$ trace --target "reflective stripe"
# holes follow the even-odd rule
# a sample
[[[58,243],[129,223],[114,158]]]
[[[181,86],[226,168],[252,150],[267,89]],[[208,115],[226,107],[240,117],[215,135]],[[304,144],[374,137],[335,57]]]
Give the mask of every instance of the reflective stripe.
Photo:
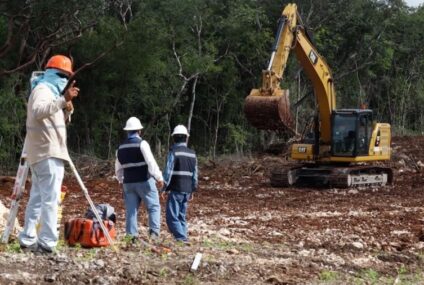
[[[140,162],[138,163],[130,163],[122,164],[122,167],[125,168],[138,167],[147,165],[147,163],[145,162]]]
[[[172,175],[185,176],[192,176],[193,174],[193,172],[185,171],[174,171],[173,170]]]
[[[119,149],[129,148],[138,147],[140,146],[140,143],[131,143],[129,144],[121,144],[123,145],[119,146]]]
[[[196,155],[192,153],[184,152],[175,152],[175,155],[178,156],[183,156],[187,157],[196,158]]]

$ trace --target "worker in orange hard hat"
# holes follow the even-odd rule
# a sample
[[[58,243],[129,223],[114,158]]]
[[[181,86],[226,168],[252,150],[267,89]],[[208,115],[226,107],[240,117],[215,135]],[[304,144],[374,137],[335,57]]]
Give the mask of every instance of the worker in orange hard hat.
[[[72,65],[71,59],[67,57],[62,55],[55,55],[50,58],[46,65],[46,69],[49,68],[54,68],[62,71],[71,75],[73,74]]]
[[[27,159],[32,175],[32,183],[29,200],[26,208],[24,229],[19,235],[19,243],[24,251],[29,250],[43,254],[48,254],[53,252],[57,244],[58,239],[57,222],[58,207],[61,193],[61,187],[64,174],[64,162],[70,160],[66,143],[66,118],[73,112],[72,100],[78,96],[79,88],[75,87],[75,80],[71,83],[68,89],[64,90],[73,71],[71,59],[62,55],[55,55],[48,60],[44,73],[31,82],[32,87],[27,106],[26,135],[24,146],[24,151],[27,155]],[[36,226],[39,219],[41,222],[41,226],[37,234]]]

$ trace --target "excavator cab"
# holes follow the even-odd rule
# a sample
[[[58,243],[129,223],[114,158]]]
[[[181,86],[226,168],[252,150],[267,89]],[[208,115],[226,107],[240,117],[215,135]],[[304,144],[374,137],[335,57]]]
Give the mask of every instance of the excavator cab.
[[[362,155],[368,155],[371,136],[373,128],[373,118],[372,110],[364,110],[349,109],[345,110],[341,110],[333,111],[332,116],[332,130],[331,151],[331,155],[337,157],[354,157]]]

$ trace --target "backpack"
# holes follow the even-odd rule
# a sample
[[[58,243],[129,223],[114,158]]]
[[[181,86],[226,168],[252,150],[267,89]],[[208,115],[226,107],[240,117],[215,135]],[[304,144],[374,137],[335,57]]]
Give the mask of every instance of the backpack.
[[[114,209],[110,204],[96,204],[95,207],[101,219],[105,220],[109,220],[113,222],[114,223],[116,223],[116,217]],[[86,210],[85,218],[90,219],[97,221],[97,219],[91,208],[90,208]]]
[[[78,218],[72,219],[66,222],[64,231],[65,241],[71,246],[79,244],[83,247],[89,248],[96,247],[101,247],[110,245],[106,237],[103,232],[99,223],[91,209],[88,209],[84,218]],[[116,232],[115,228],[116,216],[114,212],[114,208],[108,204],[100,204],[95,206],[106,228],[107,229],[112,240],[116,239]]]

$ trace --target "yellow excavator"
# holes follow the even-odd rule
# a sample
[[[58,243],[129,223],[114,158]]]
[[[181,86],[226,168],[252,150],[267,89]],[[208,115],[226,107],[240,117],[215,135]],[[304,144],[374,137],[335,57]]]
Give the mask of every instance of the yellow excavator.
[[[312,84],[317,107],[317,114],[311,138],[291,145],[290,156],[292,160],[300,162],[289,167],[274,169],[271,174],[271,185],[284,187],[297,184],[322,184],[334,187],[345,187],[371,185],[385,185],[393,182],[393,174],[390,168],[371,164],[371,162],[390,160],[391,152],[391,133],[390,124],[373,122],[373,110],[363,108],[357,109],[336,109],[336,100],[333,79],[330,69],[323,57],[319,54],[310,39],[298,13],[296,4],[288,4],[284,9],[281,16],[268,68],[262,72],[262,88],[252,90],[245,100],[244,109],[246,117],[251,124],[258,129],[271,130],[294,134],[293,122],[288,90],[282,90],[280,86],[289,55],[293,49],[297,58]]]

